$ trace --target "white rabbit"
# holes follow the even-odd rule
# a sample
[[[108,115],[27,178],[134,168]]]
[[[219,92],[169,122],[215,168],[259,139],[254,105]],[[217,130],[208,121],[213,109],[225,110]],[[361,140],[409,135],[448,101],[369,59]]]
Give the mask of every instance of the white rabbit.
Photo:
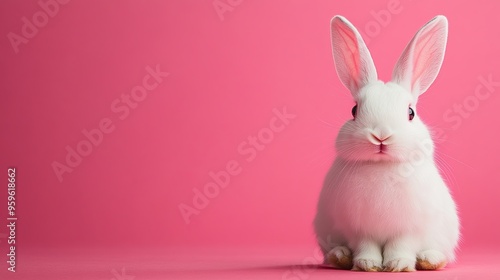
[[[336,140],[337,156],[327,175],[319,199],[317,213],[314,223],[317,239],[325,257],[325,263],[337,268],[370,271],[406,271],[439,269],[455,259],[455,252],[459,239],[459,221],[455,204],[436,166],[433,155],[434,147],[429,130],[419,118],[416,107],[419,95],[426,91],[435,79],[443,62],[448,32],[447,19],[443,16],[437,16],[422,27],[407,46],[396,64],[391,81],[386,83],[378,80],[376,70],[370,54],[360,35],[353,25],[342,16],[335,16],[331,22],[331,36],[336,70],[341,81],[350,91],[356,103],[352,110],[353,118],[345,123],[340,130]]]

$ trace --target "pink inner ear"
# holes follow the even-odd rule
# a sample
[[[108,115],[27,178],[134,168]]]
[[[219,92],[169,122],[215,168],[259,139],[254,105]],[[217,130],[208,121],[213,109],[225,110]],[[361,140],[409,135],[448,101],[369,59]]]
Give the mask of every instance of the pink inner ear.
[[[347,71],[351,79],[351,83],[357,88],[359,88],[360,77],[361,75],[360,70],[361,60],[360,62],[359,49],[358,44],[356,36],[346,25],[338,24],[336,29],[344,43],[340,47],[346,68],[344,71]]]
[[[360,88],[364,86],[369,82],[377,79],[376,70],[369,52],[360,35],[352,24],[340,16],[332,18],[331,32],[334,61],[338,75],[343,84],[350,90],[352,94],[356,94]]]
[[[436,34],[439,30],[439,25],[435,25],[435,26],[426,32],[423,32],[419,37],[414,47],[413,53],[412,64],[413,64],[412,71],[413,74],[411,82],[412,88],[416,85],[417,80],[421,78],[426,78],[424,72],[426,70],[430,70],[433,66],[433,64],[440,63],[440,61],[436,61],[435,57],[439,57],[440,55],[436,56],[435,52],[440,50],[439,46],[434,46],[439,43],[439,40],[431,40],[434,38],[438,38],[440,35]]]
[[[427,90],[433,82],[437,76],[443,60],[446,46],[447,36],[447,21],[445,17],[441,16],[437,16],[422,27],[413,38],[407,46],[396,64],[393,74],[393,81],[398,83],[417,96],[421,94]]]
[[[345,26],[338,31],[344,33],[343,39],[346,47],[349,49],[349,52],[343,54],[346,56],[351,56],[347,59],[348,69],[350,72],[351,77],[355,78],[354,81],[356,83],[356,87],[360,86],[358,83],[360,75],[360,65],[359,50],[356,37],[354,33],[350,30],[346,30]],[[345,40],[349,38],[349,41]]]

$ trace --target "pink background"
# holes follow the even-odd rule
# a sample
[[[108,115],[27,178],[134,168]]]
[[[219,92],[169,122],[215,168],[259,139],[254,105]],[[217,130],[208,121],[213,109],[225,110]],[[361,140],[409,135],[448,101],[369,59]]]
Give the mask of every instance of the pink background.
[[[0,152],[0,182],[6,182],[8,166],[18,168],[17,176],[19,276],[34,263],[51,263],[61,255],[61,261],[84,248],[131,250],[160,255],[176,253],[167,263],[193,260],[205,249],[207,257],[229,251],[263,260],[275,251],[277,261],[295,254],[297,264],[315,251],[312,223],[316,202],[324,175],[334,156],[333,141],[339,126],[349,118],[353,101],[336,76],[330,48],[329,21],[333,15],[342,14],[358,27],[367,41],[381,79],[387,80],[400,53],[419,27],[439,13],[448,17],[450,29],[447,51],[439,77],[419,102],[419,114],[439,135],[438,158],[460,210],[463,238],[459,262],[445,271],[465,273],[475,264],[469,252],[500,247],[500,230],[495,213],[500,210],[498,164],[500,155],[497,111],[500,106],[500,84],[479,89],[489,97],[479,100],[474,94],[482,78],[500,81],[498,66],[500,7],[497,1],[433,1],[429,0],[329,1],[219,1],[233,4],[228,11],[218,15],[212,1],[165,1],[75,0],[58,5],[59,10],[15,51],[7,35],[11,32],[22,36],[23,16],[31,21],[34,14],[43,11],[38,1],[0,1],[0,55],[2,95],[0,125],[2,133]],[[241,170],[203,209],[186,224],[179,210],[179,204],[193,205],[194,188],[202,191],[206,184],[213,181],[209,173],[224,170],[229,162],[237,162]],[[73,149],[86,138],[81,131],[97,129],[104,118],[109,118],[114,128],[70,173],[64,173],[60,182],[53,169],[53,162],[65,163],[67,145]],[[148,66],[170,73],[123,119],[110,106],[123,94],[130,95],[134,87],[142,85]],[[269,142],[251,159],[237,147],[248,147],[248,137],[260,134]],[[284,109],[295,117],[268,138],[275,111]],[[0,261],[6,259],[6,230],[3,225],[0,229]],[[2,225],[6,220],[6,191],[0,191],[0,216]],[[113,266],[102,264],[104,272],[93,278],[111,279]],[[147,279],[148,268],[134,272],[138,279]],[[466,114],[461,116],[455,107],[465,102]],[[59,271],[46,270],[47,277]],[[389,13],[390,19],[379,18]],[[7,269],[2,264],[0,275]]]

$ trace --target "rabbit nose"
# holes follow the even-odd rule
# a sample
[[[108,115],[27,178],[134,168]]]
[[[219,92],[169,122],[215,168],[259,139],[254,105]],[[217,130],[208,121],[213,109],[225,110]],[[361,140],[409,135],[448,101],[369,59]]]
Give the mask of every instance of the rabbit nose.
[[[374,134],[371,134],[372,137],[376,140],[380,142],[382,142],[386,140],[391,137],[390,135],[386,137],[381,137]]]
[[[386,129],[377,129],[370,131],[368,136],[372,143],[375,142],[374,144],[378,144],[382,143],[392,137],[392,133],[390,130]]]

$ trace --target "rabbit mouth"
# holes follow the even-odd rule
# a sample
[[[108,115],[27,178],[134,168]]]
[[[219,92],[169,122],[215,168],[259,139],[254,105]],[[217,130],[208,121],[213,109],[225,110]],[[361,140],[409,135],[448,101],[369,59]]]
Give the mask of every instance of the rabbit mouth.
[[[379,146],[379,151],[376,153],[380,154],[384,154],[386,153],[388,148],[386,147],[388,146],[382,143]]]
[[[375,154],[380,155],[390,156],[389,152],[389,148],[387,144],[381,143],[377,145],[377,148]]]
[[[389,151],[389,149],[388,145],[380,143],[380,144],[377,145],[377,149],[375,151],[374,156],[377,161],[385,159],[386,160],[394,160],[393,157]]]

